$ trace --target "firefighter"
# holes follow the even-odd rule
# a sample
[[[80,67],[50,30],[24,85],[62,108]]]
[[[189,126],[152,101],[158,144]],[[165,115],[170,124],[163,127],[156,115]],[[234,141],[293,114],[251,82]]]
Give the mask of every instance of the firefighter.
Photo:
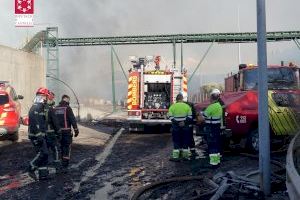
[[[219,166],[221,161],[220,158],[221,143],[220,139],[221,133],[222,109],[222,107],[219,101],[220,94],[216,91],[218,90],[213,90],[210,95],[210,98],[211,104],[204,110],[203,115],[205,122],[205,130],[207,134],[208,146],[209,159],[210,159],[209,163],[214,167],[215,167]]]
[[[64,168],[64,172],[68,167],[70,158],[71,150],[71,146],[73,134],[72,133],[71,126],[72,126],[75,133],[75,137],[77,137],[79,133],[76,120],[72,110],[70,106],[69,107],[70,97],[67,95],[63,95],[61,101],[57,107],[55,107],[55,113],[59,121],[59,124],[61,128],[61,141],[60,143],[61,147],[62,167]]]
[[[225,127],[225,104],[223,100],[221,99],[220,94],[221,96],[221,91],[218,89],[213,89],[211,93],[213,93],[218,96],[218,102],[221,104],[222,108],[222,118],[221,125],[221,129],[224,129]]]
[[[57,171],[60,169],[61,163],[59,157],[58,141],[60,140],[61,136],[61,132],[57,117],[56,117],[54,109],[55,101],[54,102],[55,95],[53,92],[49,91],[48,99],[46,109],[45,109],[47,114],[46,115],[47,126],[46,135],[46,140],[48,149],[51,150],[53,161],[55,167]]]
[[[47,88],[42,87],[37,90],[35,100],[34,98],[34,103],[30,109],[28,114],[29,118],[28,136],[32,143],[34,147],[36,152],[36,156],[31,160],[28,169],[29,175],[35,179],[36,179],[35,171],[38,170],[40,180],[48,176],[48,171],[47,167],[48,161],[48,150],[45,136],[47,127],[45,107],[46,107],[49,91]]]
[[[190,152],[188,148],[189,146],[189,136],[190,126],[192,122],[192,114],[191,107],[187,104],[183,102],[183,96],[182,94],[178,94],[176,98],[176,103],[170,106],[168,113],[169,118],[172,122],[172,136],[174,148],[172,152],[171,159],[169,160],[177,161],[181,159],[181,158],[185,159],[189,159],[190,155]]]

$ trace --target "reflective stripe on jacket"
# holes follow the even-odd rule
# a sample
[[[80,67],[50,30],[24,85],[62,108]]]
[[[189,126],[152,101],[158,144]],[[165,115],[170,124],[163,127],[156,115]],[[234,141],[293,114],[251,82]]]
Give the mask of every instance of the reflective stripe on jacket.
[[[60,128],[64,131],[68,131],[71,130],[71,125],[75,131],[76,130],[78,129],[76,119],[72,110],[70,106],[64,102],[63,101],[53,110],[55,110],[55,114],[58,120]]]
[[[210,104],[205,110],[203,114],[203,115],[205,119],[205,123],[210,124],[221,124],[222,116],[223,109],[222,108],[221,104],[219,102],[215,102],[215,103]]]
[[[183,102],[178,102],[171,105],[168,112],[168,116],[170,120],[174,120],[178,122],[183,121],[184,121],[188,118],[192,120],[192,114],[191,107],[187,104]]]
[[[32,135],[36,135],[40,133],[45,133],[47,129],[46,118],[45,108],[45,104],[41,103],[34,103],[30,109],[28,116],[29,116],[29,120],[28,133]]]

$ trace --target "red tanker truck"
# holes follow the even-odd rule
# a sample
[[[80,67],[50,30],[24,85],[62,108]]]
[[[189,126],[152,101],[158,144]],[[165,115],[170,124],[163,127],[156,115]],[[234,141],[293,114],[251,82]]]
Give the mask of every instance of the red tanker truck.
[[[259,144],[258,129],[258,67],[253,65],[240,64],[238,73],[232,74],[225,78],[225,91],[220,95],[225,104],[225,110],[224,119],[225,127],[224,136],[232,143],[241,143],[245,147],[252,151],[257,152]],[[268,86],[269,120],[271,136],[273,141],[282,142],[286,136],[295,134],[300,128],[300,98],[299,67],[291,63],[287,66],[282,65],[274,66],[268,66]],[[204,101],[206,102],[195,104],[198,111],[202,110],[209,104],[209,100]]]

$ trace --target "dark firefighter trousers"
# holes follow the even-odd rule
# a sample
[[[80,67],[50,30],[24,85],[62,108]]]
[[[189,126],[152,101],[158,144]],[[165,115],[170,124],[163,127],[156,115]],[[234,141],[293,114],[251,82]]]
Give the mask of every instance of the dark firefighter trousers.
[[[47,146],[50,151],[51,149],[52,158],[54,162],[58,162],[59,160],[59,156],[58,139],[57,134],[54,132],[50,132],[52,133],[47,133],[46,138]]]
[[[31,136],[30,139],[33,145],[36,152],[36,156],[30,161],[30,166],[32,170],[35,170],[39,168],[40,167],[45,167],[48,163],[48,150],[46,142],[46,140],[45,136],[41,136],[35,137],[37,136]]]
[[[220,124],[208,124],[206,125],[205,126],[205,133],[207,134],[208,152],[210,154],[215,154],[220,153],[221,149],[221,133]]]
[[[73,136],[71,131],[64,131],[62,132],[61,141],[61,150],[62,166],[64,167],[68,167],[71,154],[71,151],[72,137]]]
[[[191,124],[188,131],[188,139],[189,137],[188,142],[188,147],[191,149],[195,149],[195,143],[193,133],[193,127]]]
[[[177,124],[176,123],[172,123],[172,137],[173,141],[174,149],[188,149],[190,142],[190,127],[187,125],[181,127]]]

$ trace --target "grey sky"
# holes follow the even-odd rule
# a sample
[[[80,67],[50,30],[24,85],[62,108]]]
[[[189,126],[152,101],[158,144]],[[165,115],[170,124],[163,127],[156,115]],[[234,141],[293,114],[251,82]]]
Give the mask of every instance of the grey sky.
[[[27,36],[31,36],[47,26],[59,26],[59,37],[113,36],[128,35],[183,33],[238,32],[238,6],[240,9],[240,28],[242,32],[251,31],[256,31],[256,0],[146,0],[46,0],[35,0],[35,13],[34,20],[37,25],[33,28],[14,28],[14,0],[0,2],[0,44],[13,47],[21,47]],[[108,47],[66,47],[60,49],[60,62],[62,78],[71,84],[80,94],[100,96],[110,98],[110,52]],[[204,82],[218,82],[222,81],[222,75],[237,69],[237,44],[215,44],[201,68],[199,73],[206,75]],[[300,13],[298,9],[300,5],[300,0],[267,0],[267,31],[279,31],[300,30]],[[150,45],[148,46],[122,46],[116,48],[123,63],[127,62],[129,54],[138,56],[160,54],[167,60],[172,60],[172,50],[171,45]],[[268,62],[275,64],[282,60],[295,62],[300,64],[300,52],[292,42],[281,42],[268,44]],[[193,71],[209,44],[190,44],[184,46],[184,63],[189,72]],[[256,44],[242,44],[242,63],[256,63]],[[117,68],[118,90],[118,98],[126,94],[126,84],[119,68]],[[195,79],[192,83],[191,89],[197,88],[199,81]],[[178,45],[177,56],[179,63],[179,47]],[[218,72],[216,76],[206,74],[214,74]]]

